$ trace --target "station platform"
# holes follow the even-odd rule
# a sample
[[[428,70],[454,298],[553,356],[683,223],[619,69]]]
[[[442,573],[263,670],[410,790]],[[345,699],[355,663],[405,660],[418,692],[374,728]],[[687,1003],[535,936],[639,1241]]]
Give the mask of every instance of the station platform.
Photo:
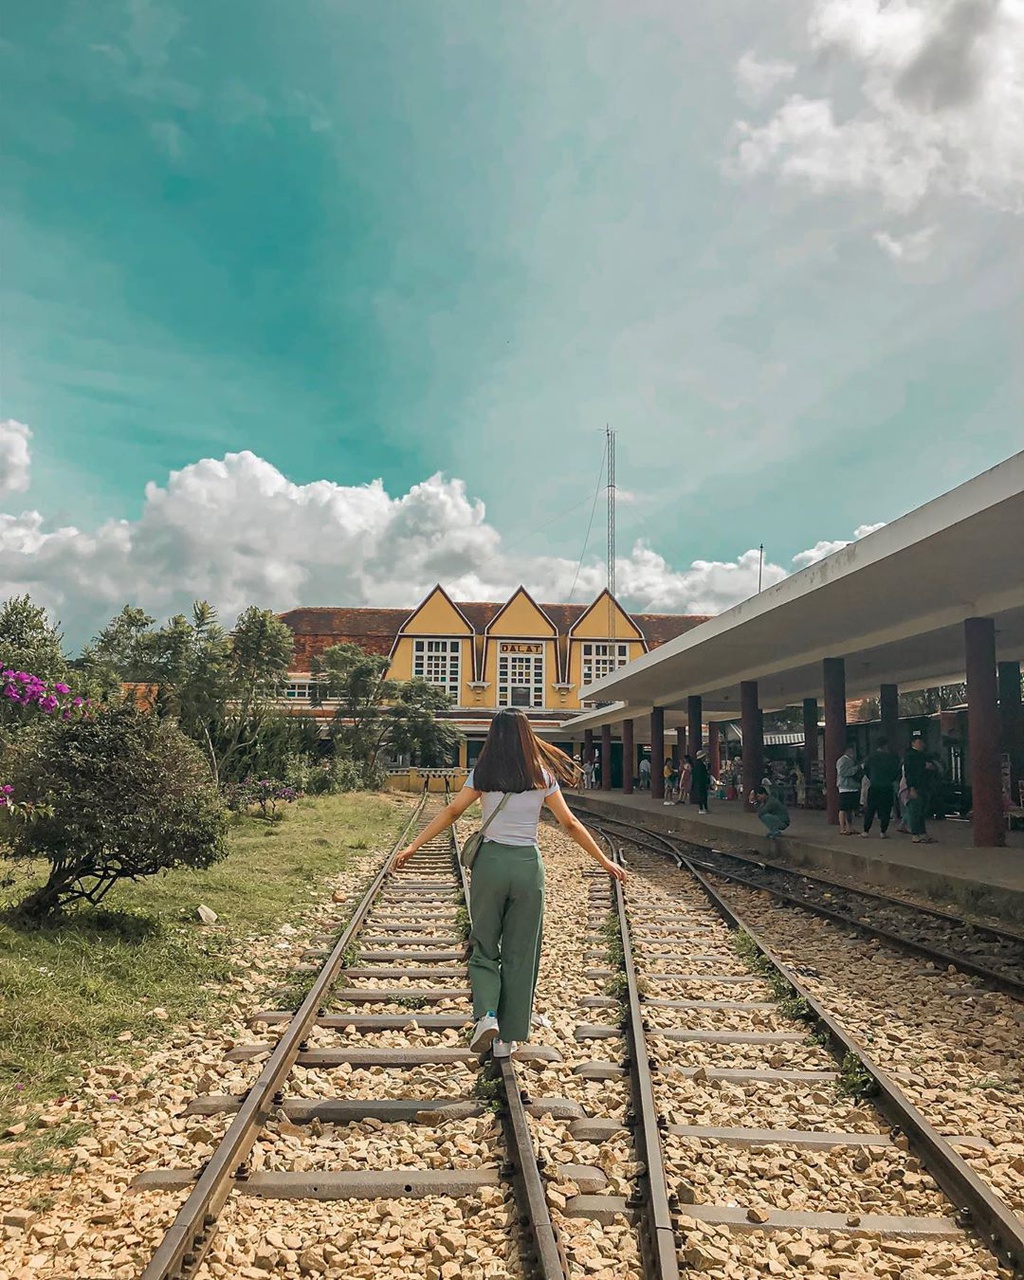
[[[791,827],[775,841],[769,841],[756,814],[746,812],[742,801],[712,801],[709,814],[700,816],[691,804],[665,804],[644,791],[628,795],[614,791],[592,790],[580,793],[566,792],[567,799],[585,821],[585,811],[633,821],[641,820],[646,827],[718,849],[754,852],[767,863],[813,869],[851,882],[926,895],[934,901],[1001,918],[1020,927],[1024,922],[1024,832],[1008,831],[1006,848],[974,848],[970,823],[956,818],[929,822],[928,830],[936,843],[915,844],[891,825],[887,841],[878,838],[877,823],[869,839],[841,835],[821,811],[791,809]]]

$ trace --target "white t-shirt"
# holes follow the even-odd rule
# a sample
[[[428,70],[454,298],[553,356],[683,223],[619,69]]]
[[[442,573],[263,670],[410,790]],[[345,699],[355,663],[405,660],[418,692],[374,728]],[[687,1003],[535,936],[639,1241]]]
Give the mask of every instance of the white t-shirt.
[[[546,788],[538,788],[521,793],[510,793],[502,810],[487,828],[484,838],[489,841],[516,846],[528,846],[536,844],[540,814],[545,798],[559,789],[557,781],[551,774],[545,772]],[[501,801],[503,792],[484,792],[480,795],[484,822],[495,811]],[[464,787],[474,789],[474,771],[470,771]]]

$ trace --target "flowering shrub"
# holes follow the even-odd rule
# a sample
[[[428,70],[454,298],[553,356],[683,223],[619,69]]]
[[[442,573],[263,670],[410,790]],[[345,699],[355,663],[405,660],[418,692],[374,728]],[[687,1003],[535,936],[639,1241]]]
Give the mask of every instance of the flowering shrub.
[[[29,918],[47,919],[77,901],[97,905],[120,879],[136,880],[180,865],[202,869],[225,856],[223,810],[199,751],[172,722],[124,706],[99,709],[87,716],[46,715],[35,733],[22,735],[3,752],[12,791],[4,790],[4,837],[12,859],[47,859],[49,878],[20,905]],[[33,806],[32,821],[7,824],[6,815],[20,796]]]
[[[67,721],[87,707],[87,700],[79,696],[71,697],[71,688],[60,680],[51,685],[33,673],[6,668],[0,671],[0,720],[8,727],[38,719],[38,713]],[[14,799],[14,787],[8,783],[0,788],[0,809],[5,820],[27,822],[50,815],[50,807],[34,804],[30,801],[19,802]]]
[[[293,803],[302,793],[295,788],[273,779],[256,780],[247,777],[241,782],[228,784],[224,789],[224,796],[227,807],[236,812],[246,812],[254,806],[258,806],[260,817],[269,820],[276,820],[281,816],[278,812],[278,803]]]
[[[51,686],[39,677],[28,672],[5,669],[0,672],[0,706],[9,713],[13,712],[20,717],[25,713],[20,709],[30,709],[49,715],[59,713],[62,719],[69,720],[74,713],[89,705],[86,699],[79,696],[71,697],[71,688],[65,683],[58,681]]]

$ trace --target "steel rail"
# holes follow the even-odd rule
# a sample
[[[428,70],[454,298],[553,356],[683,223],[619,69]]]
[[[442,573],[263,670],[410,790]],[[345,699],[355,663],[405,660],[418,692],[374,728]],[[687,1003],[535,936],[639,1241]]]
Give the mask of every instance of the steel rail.
[[[803,867],[789,866],[738,850],[722,850],[698,843],[678,833],[656,833],[666,838],[716,855],[780,874],[794,876],[831,889],[853,894],[888,905],[899,907],[955,925],[965,926],[1001,940],[1024,945],[1024,932],[977,919],[970,919],[943,908],[919,902],[862,885],[856,885],[832,878],[819,871]],[[609,816],[601,818],[603,822],[629,827],[633,826],[628,821]]]
[[[940,962],[982,979],[992,987],[1018,999],[1024,999],[1024,982],[966,957],[910,939],[883,926],[868,922],[801,897],[781,888],[751,880],[741,874],[681,852],[675,848],[676,841],[661,833],[634,828],[618,819],[610,819],[616,826],[641,831],[648,839],[636,843],[644,844],[654,852],[665,852],[650,842],[650,837],[660,841],[676,855],[715,875],[760,892],[765,892],[782,901],[891,944],[909,953]],[[1016,942],[1023,941],[1017,935],[974,924],[950,913],[935,913],[926,908],[921,908],[923,914],[936,914],[941,918],[973,928],[983,929]],[[895,905],[909,911],[917,909],[915,904],[873,893],[862,893],[864,897]],[[861,894],[859,889],[819,877],[805,877],[852,894]],[[783,874],[803,876],[803,872],[793,871],[770,864],[763,864]],[[734,855],[709,850],[719,856],[730,857]],[[683,840],[677,843],[691,843]]]
[[[873,1083],[875,1105],[905,1135],[943,1191],[959,1209],[958,1222],[966,1228],[971,1227],[1020,1275],[1024,1277],[1024,1221],[981,1179],[940,1133],[934,1128],[889,1073],[875,1063],[865,1047],[843,1027],[741,915],[688,859],[671,848],[667,849],[681,868],[690,872],[712,904],[730,927],[746,933],[765,959],[811,1010],[819,1026],[826,1032],[833,1054],[841,1065],[850,1055]],[[668,846],[670,841],[657,835]]]
[[[634,1144],[642,1168],[637,1177],[637,1194],[628,1207],[639,1209],[643,1226],[640,1233],[642,1256],[648,1280],[676,1280],[680,1277],[675,1228],[673,1223],[661,1139],[661,1121],[655,1097],[647,1039],[622,883],[615,878],[613,885],[616,918],[623,955],[622,966],[626,982],[626,1013],[621,1024],[628,1046]],[[621,853],[608,836],[604,835],[614,860],[621,862]]]
[[[530,1132],[524,1099],[527,1095],[518,1082],[511,1056],[493,1060],[495,1078],[500,1082],[504,1103],[502,1111],[503,1128],[509,1160],[503,1174],[510,1175],[517,1203],[519,1226],[524,1238],[523,1261],[532,1276],[539,1280],[570,1280],[570,1271],[557,1229],[552,1219],[540,1170],[542,1166]],[[471,901],[468,876],[460,858],[461,849],[457,833],[452,827],[453,853],[461,884],[467,915],[471,921]]]
[[[383,864],[370,883],[308,993],[278,1041],[256,1082],[249,1090],[236,1115],[141,1276],[140,1280],[184,1280],[195,1273],[212,1243],[218,1215],[231,1194],[236,1181],[243,1181],[249,1174],[244,1164],[261,1129],[274,1110],[274,1098],[292,1069],[328,991],[342,969],[346,953],[392,869],[393,856],[403,845],[410,830],[420,817],[426,802],[425,793],[402,829]]]

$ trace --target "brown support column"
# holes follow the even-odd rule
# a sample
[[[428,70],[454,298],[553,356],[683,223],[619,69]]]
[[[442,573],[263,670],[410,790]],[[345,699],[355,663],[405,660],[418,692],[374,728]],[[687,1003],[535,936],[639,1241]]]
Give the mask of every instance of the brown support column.
[[[688,741],[690,754],[695,756],[697,751],[701,750],[703,745],[702,700],[699,695],[690,695],[687,700],[688,722]]]
[[[664,800],[664,781],[663,772],[665,760],[664,744],[664,708],[654,707],[651,712],[651,798],[657,800]]]
[[[637,762],[634,744],[633,719],[627,719],[622,722],[622,752],[623,794],[633,794],[634,790],[633,780]]]
[[[830,825],[838,825],[839,811],[839,796],[837,778],[837,763],[845,748],[847,727],[846,720],[846,696],[845,663],[843,658],[825,658],[823,662],[824,708],[825,725],[824,740],[824,785],[826,800],[827,820]]]
[[[803,703],[803,769],[806,787],[811,785],[814,769],[819,760],[819,739],[818,730],[819,712],[817,698],[804,698]]]
[[[976,847],[1001,847],[1005,845],[1005,821],[1002,805],[1000,758],[1000,722],[997,692],[995,636],[994,620],[986,618],[967,618],[964,623],[968,712],[968,752],[973,814],[973,842]]]
[[[741,725],[742,739],[742,776],[743,800],[746,805],[750,794],[760,783],[763,772],[763,733],[758,702],[758,687],[756,681],[745,681],[740,686]]]
[[[674,757],[677,764],[681,767],[687,753],[687,734],[685,726],[678,726],[676,732],[676,744],[674,750]]]
[[[882,684],[880,688],[880,709],[881,729],[883,734],[887,739],[890,750],[902,755],[906,746],[900,739],[899,718],[899,701],[898,686],[894,684]]]
[[[1011,800],[1015,805],[1020,803],[1020,784],[1024,777],[1024,707],[1022,707],[1021,666],[1020,662],[999,662],[998,667],[998,684],[1001,731],[1001,752],[1010,756],[1011,786]]]
[[[607,724],[601,727],[601,790],[606,791],[611,790],[611,748],[612,740],[611,725]]]
[[[583,763],[592,762],[594,758],[594,748],[593,731],[587,728],[584,732]]]
[[[709,769],[713,777],[718,778],[721,770],[720,730],[718,722],[708,722],[708,743]]]

